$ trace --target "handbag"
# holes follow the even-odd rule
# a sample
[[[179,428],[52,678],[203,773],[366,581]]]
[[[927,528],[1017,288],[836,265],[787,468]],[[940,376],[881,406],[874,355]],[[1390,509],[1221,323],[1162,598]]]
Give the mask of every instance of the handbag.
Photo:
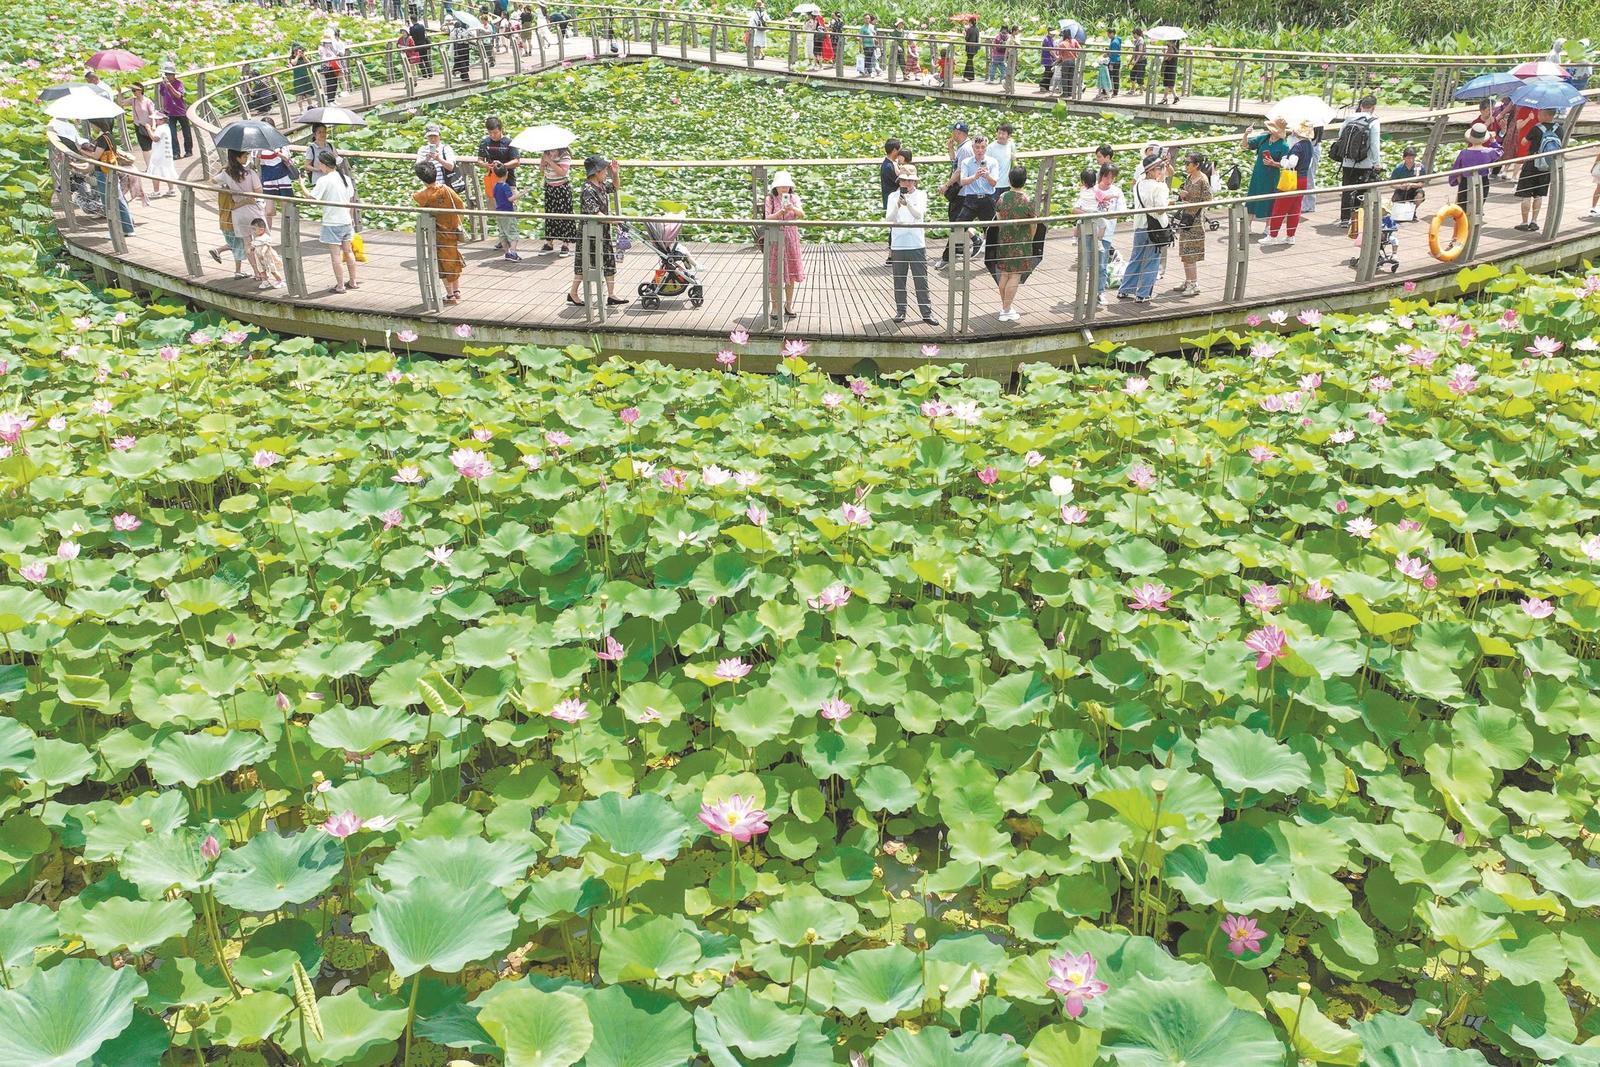
[[[358,262],[367,263],[367,258],[363,238],[358,232],[352,236],[351,240],[352,252]]]
[[[1298,190],[1298,174],[1296,170],[1285,167],[1280,169],[1276,185],[1277,192],[1293,192]]]

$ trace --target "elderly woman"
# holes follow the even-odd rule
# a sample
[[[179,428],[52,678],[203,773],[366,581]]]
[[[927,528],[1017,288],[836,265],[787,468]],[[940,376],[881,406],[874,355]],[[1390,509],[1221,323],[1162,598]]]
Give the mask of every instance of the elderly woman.
[[[1000,225],[994,228],[994,239],[987,244],[988,267],[996,280],[1002,310],[997,317],[1002,322],[1018,322],[1021,314],[1012,308],[1016,293],[1041,260],[1034,202],[1026,193],[1027,173],[1025,167],[1019,165],[1009,169],[1008,187],[997,200],[994,218]]]
[[[789,320],[797,317],[794,307],[796,288],[805,280],[799,229],[793,225],[782,225],[778,241],[767,240],[766,245],[768,278],[771,284],[777,285],[781,263],[784,300],[784,317]],[[765,219],[788,223],[805,217],[802,200],[795,190],[793,179],[788,171],[780,170],[774,174],[765,204]]]
[[[1184,271],[1184,283],[1173,290],[1183,296],[1199,295],[1198,276],[1198,265],[1205,257],[1204,208],[1185,206],[1176,213],[1176,221],[1179,257]],[[1212,200],[1211,178],[1212,168],[1206,156],[1198,151],[1191,151],[1184,157],[1185,177],[1178,194],[1178,204],[1183,205],[1198,205]]]
[[[601,154],[591,154],[584,159],[585,179],[579,193],[579,212],[586,215],[603,216],[610,214],[611,197],[615,191],[619,165]],[[610,223],[602,223],[600,227],[600,246],[601,266],[606,285],[608,306],[626,305],[629,301],[616,295],[617,256]],[[581,307],[585,304],[580,296],[584,267],[584,255],[575,256],[573,282],[567,298],[569,304]]]
[[[1272,199],[1266,195],[1276,193],[1279,169],[1276,165],[1288,151],[1288,125],[1281,117],[1267,120],[1264,132],[1257,133],[1247,126],[1241,145],[1253,154],[1251,174],[1246,191],[1247,197],[1262,197],[1249,201],[1247,209],[1251,217],[1265,222],[1270,218],[1272,211]]]
[[[550,216],[569,215],[573,212],[573,199],[570,179],[571,159],[567,148],[546,150],[541,153],[539,165],[543,183],[543,200],[545,240],[540,251],[547,253],[555,250],[555,243],[559,241],[559,256],[570,255],[570,245],[578,239],[577,220]]]
[[[433,210],[439,273],[444,289],[443,304],[454,305],[461,300],[460,279],[464,269],[464,261],[459,248],[463,235],[460,212],[465,206],[460,196],[441,180],[441,171],[435,162],[418,160],[413,171],[424,186],[413,195],[413,200],[419,207]]]
[[[415,162],[419,164],[425,164],[435,171],[435,180],[449,186],[452,182],[457,168],[457,158],[450,146],[442,141],[442,128],[436,124],[430,124],[425,128],[424,143],[417,151]]]

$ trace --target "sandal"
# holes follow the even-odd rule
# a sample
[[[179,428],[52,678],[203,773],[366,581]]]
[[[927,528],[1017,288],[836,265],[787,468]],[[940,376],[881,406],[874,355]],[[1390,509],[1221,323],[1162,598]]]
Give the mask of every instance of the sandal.
[[[358,284],[354,281],[346,282],[346,288],[349,290],[356,290],[360,288]]]
[[[221,250],[217,249],[210,249],[209,253],[214,262],[220,265],[222,262]]]
[[[566,298],[566,300],[569,305],[580,307],[586,306],[582,300],[574,299],[569,293]]]
[[[336,295],[342,294],[346,292],[346,287],[342,285],[336,285],[330,289],[330,293]]]

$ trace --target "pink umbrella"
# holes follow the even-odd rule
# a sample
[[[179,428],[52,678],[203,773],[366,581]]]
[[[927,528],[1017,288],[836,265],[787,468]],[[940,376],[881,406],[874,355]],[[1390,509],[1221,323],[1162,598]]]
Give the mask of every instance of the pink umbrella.
[[[87,66],[93,69],[115,71],[135,71],[147,65],[146,60],[126,50],[120,49],[97,51],[88,61]]]
[[[1570,78],[1570,73],[1560,65],[1546,60],[1525,62],[1514,67],[1508,72],[1512,75],[1524,79],[1540,77],[1546,77],[1564,79]]]

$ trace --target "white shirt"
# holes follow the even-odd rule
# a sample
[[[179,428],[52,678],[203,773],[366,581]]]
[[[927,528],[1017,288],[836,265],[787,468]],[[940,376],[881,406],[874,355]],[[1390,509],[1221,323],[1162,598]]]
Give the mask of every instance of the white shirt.
[[[1015,145],[1014,141],[1002,144],[997,141],[990,141],[986,150],[986,157],[994,160],[997,166],[998,177],[995,183],[997,193],[1009,189],[1009,177]]]
[[[108,100],[114,100],[113,94],[103,81],[98,81],[93,83],[86,83],[86,88]]]
[[[430,161],[430,152],[436,149],[438,154],[434,158],[437,175],[436,180],[444,180],[445,172],[442,164],[448,163],[453,167],[457,161],[452,149],[442,141],[436,146],[426,143],[417,151],[416,162]]]
[[[326,205],[322,210],[322,224],[329,226],[351,225],[353,221],[352,211],[347,206],[353,198],[353,189],[337,171],[329,171],[318,178],[313,188],[313,197]]]
[[[898,190],[886,198],[885,222],[893,223],[919,223],[925,221],[927,206],[927,195],[921,188],[915,188],[907,195]],[[890,250],[913,249],[923,249],[926,245],[926,231],[919,227],[891,227],[890,232]]]
[[[1166,183],[1154,180],[1146,179],[1136,183],[1134,189],[1135,196],[1133,207],[1139,209],[1167,207],[1170,201],[1170,189]],[[1142,216],[1139,225],[1144,226],[1143,218],[1154,218],[1159,226],[1167,225],[1169,213],[1162,211],[1155,211],[1146,216]]]

